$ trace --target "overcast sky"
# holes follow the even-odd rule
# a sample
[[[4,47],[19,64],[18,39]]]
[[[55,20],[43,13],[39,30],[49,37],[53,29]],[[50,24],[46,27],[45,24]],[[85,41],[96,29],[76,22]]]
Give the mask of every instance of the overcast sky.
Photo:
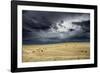
[[[49,43],[65,42],[77,41],[75,42],[79,41],[83,42],[84,41],[88,41],[89,43],[90,35],[90,15],[87,13],[79,13],[59,12],[55,12],[39,11],[31,11],[23,10],[22,14],[23,22],[22,20],[23,24],[23,43],[28,44],[36,44],[40,43],[38,44]]]

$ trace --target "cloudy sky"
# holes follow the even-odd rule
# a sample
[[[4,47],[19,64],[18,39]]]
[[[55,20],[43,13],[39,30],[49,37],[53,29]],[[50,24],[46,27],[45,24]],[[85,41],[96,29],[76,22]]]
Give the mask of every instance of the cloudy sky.
[[[43,44],[63,42],[89,42],[90,38],[90,14],[86,13],[79,13],[63,12],[56,12],[40,11],[35,11],[23,10],[22,12],[22,16],[23,32],[23,44]]]

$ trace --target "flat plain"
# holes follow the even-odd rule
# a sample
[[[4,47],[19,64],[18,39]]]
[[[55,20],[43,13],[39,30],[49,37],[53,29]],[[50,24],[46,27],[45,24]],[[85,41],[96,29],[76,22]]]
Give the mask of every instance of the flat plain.
[[[30,45],[23,45],[22,52],[22,61],[25,62],[32,62],[47,61],[52,61],[67,60],[76,60],[85,59],[89,59],[90,57],[90,46],[89,42],[67,42],[65,43],[50,44],[35,45],[34,44]]]

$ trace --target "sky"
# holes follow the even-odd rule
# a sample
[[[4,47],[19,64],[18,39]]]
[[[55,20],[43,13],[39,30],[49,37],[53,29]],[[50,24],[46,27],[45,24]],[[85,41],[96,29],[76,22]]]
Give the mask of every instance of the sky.
[[[22,36],[23,40],[23,44],[50,44],[54,43],[71,42],[89,42],[90,40],[90,14],[88,13],[81,13],[65,12],[59,12],[43,11],[35,11],[27,10],[23,10],[22,13],[22,22],[23,28],[22,26],[23,32]]]

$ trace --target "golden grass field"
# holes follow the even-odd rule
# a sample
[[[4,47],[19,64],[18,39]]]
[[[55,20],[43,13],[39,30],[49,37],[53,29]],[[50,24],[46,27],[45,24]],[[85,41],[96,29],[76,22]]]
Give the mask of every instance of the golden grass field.
[[[22,54],[23,58],[22,56],[22,61],[25,62],[30,62],[45,61],[53,61],[57,60],[55,61],[60,60],[67,60],[82,59],[89,59],[90,57],[90,46],[89,42],[67,42],[69,43],[64,43],[52,44],[38,45],[23,45]]]

